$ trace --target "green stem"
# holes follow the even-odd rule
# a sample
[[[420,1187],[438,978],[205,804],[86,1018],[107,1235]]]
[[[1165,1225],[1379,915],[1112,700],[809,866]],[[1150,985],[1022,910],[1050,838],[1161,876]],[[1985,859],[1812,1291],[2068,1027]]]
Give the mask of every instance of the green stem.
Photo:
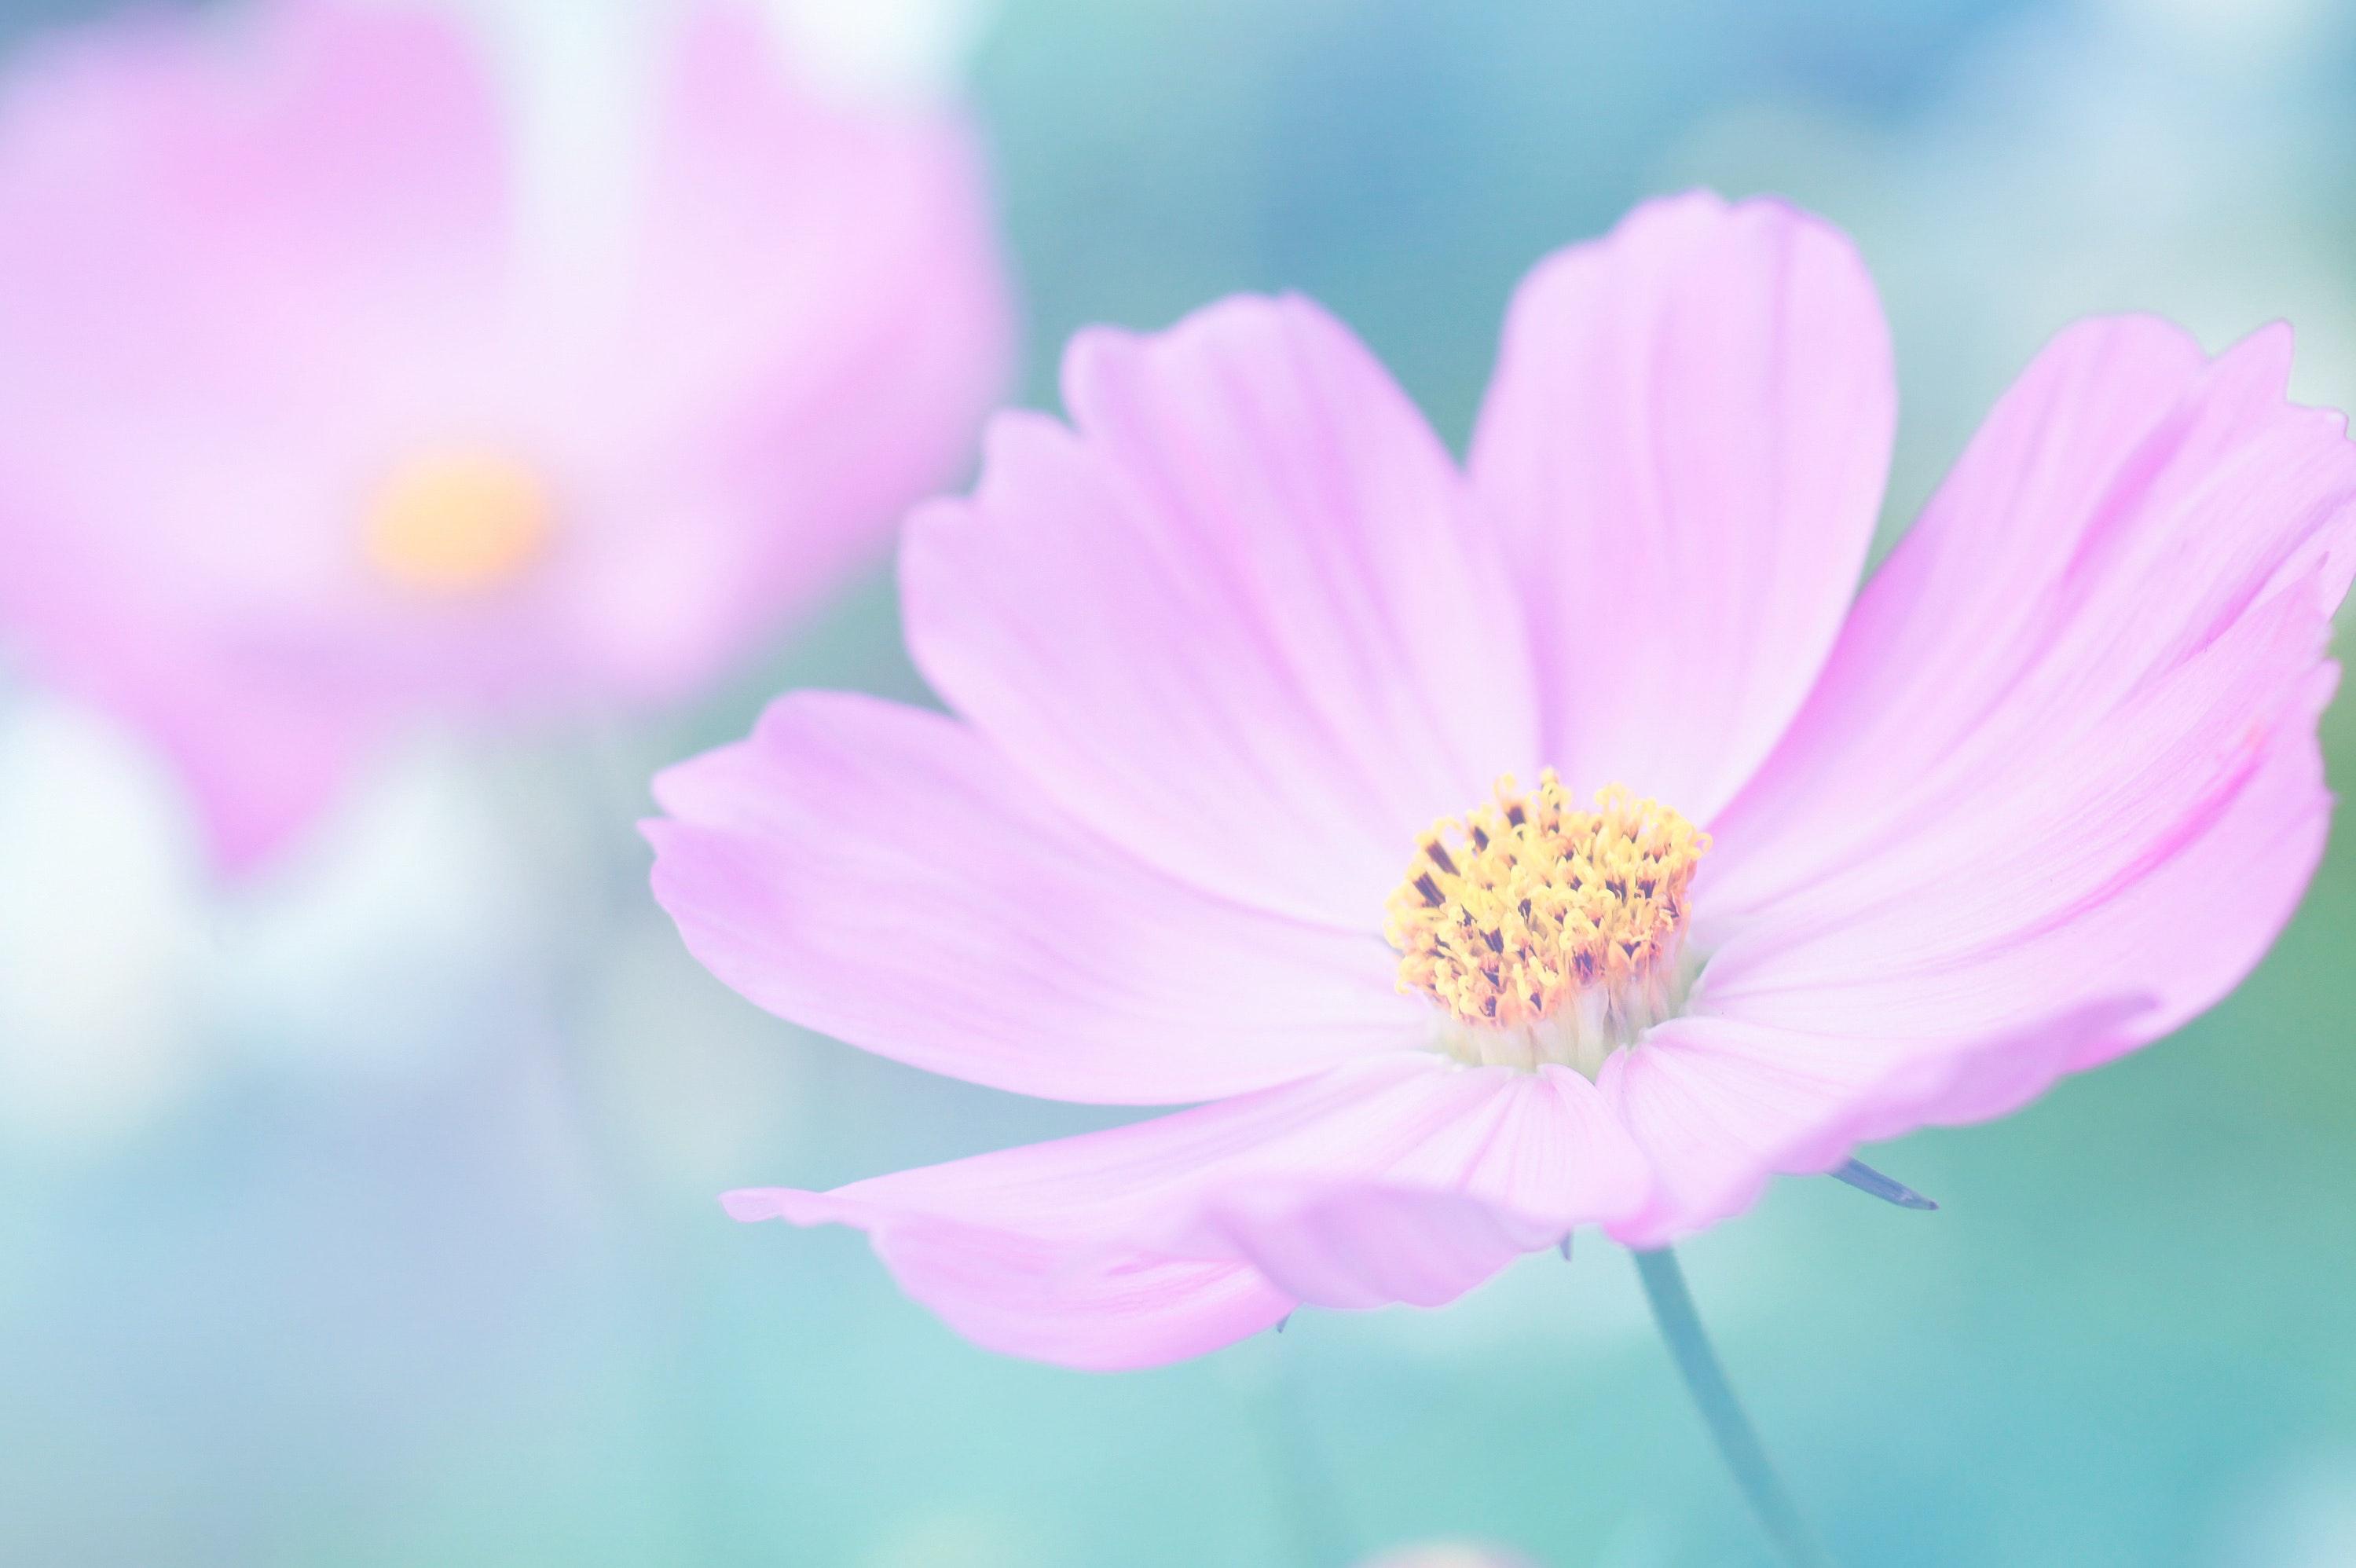
[[[1797,1568],[1829,1568],[1830,1560],[1815,1541],[1769,1461],[1756,1431],[1742,1410],[1707,1337],[1674,1253],[1666,1249],[1633,1252],[1652,1311],[1692,1398],[1740,1489],[1784,1562]]]

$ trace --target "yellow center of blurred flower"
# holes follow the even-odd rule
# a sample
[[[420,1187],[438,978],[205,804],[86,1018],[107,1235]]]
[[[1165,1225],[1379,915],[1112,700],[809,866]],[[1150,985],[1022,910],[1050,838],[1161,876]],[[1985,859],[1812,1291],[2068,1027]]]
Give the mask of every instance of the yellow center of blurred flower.
[[[1687,886],[1709,840],[1676,811],[1614,785],[1598,791],[1593,811],[1577,809],[1550,768],[1532,793],[1520,793],[1510,776],[1498,781],[1495,801],[1439,824],[1426,836],[1387,909],[1386,937],[1399,952],[1398,986],[1431,996],[1445,1013],[1442,1043],[1467,1061],[1529,1067],[1550,1061],[1593,1075],[1611,1053],[1676,1010],[1692,978],[1683,964]]]
[[[374,496],[365,522],[368,561],[383,577],[406,587],[447,595],[475,594],[509,581],[542,554],[552,532],[553,507],[547,487],[533,467],[494,450],[455,449],[420,456],[395,470]]]

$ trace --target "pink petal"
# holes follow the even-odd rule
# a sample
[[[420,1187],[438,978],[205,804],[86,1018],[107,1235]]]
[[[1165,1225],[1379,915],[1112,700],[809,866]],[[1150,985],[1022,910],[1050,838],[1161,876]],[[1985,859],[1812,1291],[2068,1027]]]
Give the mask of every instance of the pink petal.
[[[463,30],[433,16],[346,5],[266,5],[229,20],[140,14],[64,35],[13,62],[0,105],[0,274],[9,279],[0,312],[11,368],[37,365],[53,404],[26,396],[27,414],[91,396],[201,391],[194,410],[263,396],[286,430],[299,430],[352,333],[339,318],[363,301],[412,305],[463,275],[477,281],[497,253],[506,188],[500,118]]]
[[[1837,1059],[1844,1074],[1821,1077],[1783,1102],[1757,1094],[1741,1071],[1720,1072],[1715,1090],[1749,1105],[1745,1147],[1778,1141],[1784,1150],[1762,1170],[1823,1169],[1856,1143],[1897,1135],[1926,1123],[1960,1124],[2006,1114],[2044,1092],[2062,1074],[2091,1068],[2167,1033],[2229,990],[2260,958],[2291,912],[2321,853],[2329,818],[2319,753],[2310,742],[2272,746],[2256,770],[2189,826],[2145,826],[2158,838],[2100,898],[2072,897],[2065,881],[2051,902],[2024,901],[2002,934],[1966,920],[1943,930],[1935,900],[1912,919],[1891,912],[1846,924],[1807,945],[1735,944],[1714,960],[1698,1004],[1717,1015],[1683,1021],[1630,1055],[1633,1075],[1686,1026],[1733,1033],[1716,1036],[1778,1074]],[[2290,724],[2308,725],[2329,684],[2319,678],[2294,703]],[[2051,841],[2026,841],[2016,852],[2032,864],[2051,852]],[[1680,1173],[1664,1157],[1664,1180],[1675,1185]],[[1639,1123],[1640,1141],[1660,1143]]]
[[[2336,419],[2283,403],[2284,341],[2268,334],[2209,366],[2179,333],[2154,322],[2121,319],[2073,328],[2025,375],[1866,598],[1793,735],[1719,826],[1695,897],[1709,961],[1692,998],[1697,1016],[1665,1027],[1608,1072],[1603,1086],[1661,1166],[1666,1227],[1700,1223],[1746,1203],[1767,1170],[1826,1168],[1857,1141],[2005,1113],[2055,1081],[2169,1032],[2238,984],[2291,915],[2321,854],[2329,811],[2315,725],[2337,673],[2323,657],[2356,531],[2356,456]]]
[[[1176,884],[1055,812],[986,740],[950,718],[855,696],[804,693],[775,703],[751,738],[666,771],[655,789],[669,817],[646,825],[658,852],[653,887],[693,952],[722,979],[771,1012],[897,1060],[996,1087],[1078,1101],[1159,1103],[1200,1100],[1285,1082],[1355,1057],[1412,1044],[1427,1028],[1422,1010],[1394,989],[1394,955],[1379,940],[1257,912]]]
[[[2280,592],[2208,648],[2082,734],[2049,736],[2018,773],[1989,773],[1968,808],[1786,896],[1737,930],[1714,955],[1695,1000],[1698,1008],[1797,1026],[1830,1004],[1850,1024],[1905,1036],[2004,1026],[2101,991],[2136,990],[2156,999],[2144,1039],[2175,1027],[2234,985],[2288,918],[2320,853],[2329,808],[2314,728],[2333,672],[2319,662],[2329,628],[2325,607],[2307,585]]]
[[[1871,585],[1810,704],[1754,786],[1722,820],[1695,900],[1721,958],[1708,979],[1713,1006],[1764,1007],[1768,952],[1783,990],[1804,989],[1810,974],[1869,980],[1895,1019],[1907,977],[1946,973],[1935,1005],[2018,1015],[2081,999],[2097,986],[2149,992],[2158,1002],[2143,1039],[2179,1025],[2234,984],[2286,919],[2313,869],[2327,809],[2313,728],[2331,677],[2322,660],[2329,621],[2356,561],[2356,456],[2339,417],[2285,403],[2287,336],[2268,332],[2209,366],[2175,329],[2145,319],[2088,323],[2060,338],[2008,395],[1917,529]],[[1957,967],[1968,954],[2000,964],[2013,993],[1996,993]],[[2220,878],[2205,890],[2169,865],[2193,855]],[[2201,919],[2187,923],[2167,899],[2197,896]]]
[[[1144,1366],[1202,1351],[1275,1322],[1297,1302],[1344,1307],[1449,1301],[1523,1252],[1551,1245],[1578,1225],[1634,1215],[1650,1200],[1648,1175],[1591,1084],[1569,1072],[1466,1068],[1428,1052],[1407,1052],[1337,1069],[1319,1078],[1126,1127],[863,1181],[826,1195],[776,1189],[729,1195],[737,1218],[850,1223],[867,1230],[904,1287],[980,1342],[1012,1352],[1091,1369]],[[1132,1283],[1151,1282],[1148,1306],[1140,1308]]]
[[[305,693],[287,691],[277,672],[246,670],[226,672],[183,667],[163,679],[107,688],[68,682],[74,691],[145,725],[185,780],[218,868],[231,876],[253,871],[297,843],[347,786],[360,760],[380,740],[376,717],[359,705],[321,703]]]
[[[916,1220],[874,1230],[874,1248],[905,1293],[936,1310],[952,1328],[989,1349],[1087,1370],[1119,1370],[1167,1364],[1216,1349],[1279,1323],[1296,1305],[1245,1264],[1136,1258],[1115,1266],[1077,1272],[1067,1266],[1063,1248],[999,1229]],[[745,1192],[728,1195],[728,1212],[740,1220],[784,1218],[812,1224],[785,1201],[798,1195]]]
[[[1620,781],[1707,822],[1767,754],[1807,693],[1849,605],[1880,505],[1897,408],[1890,349],[1871,281],[1848,242],[1823,222],[1772,200],[1728,204],[1701,192],[1640,207],[1604,241],[1569,248],[1537,265],[1516,294],[1472,451],[1472,481],[1512,542],[1545,689],[1546,757],[1578,791]]]
[[[992,427],[978,494],[918,513],[905,547],[903,573],[910,644],[934,683],[1074,815],[1187,881],[1301,917],[1370,930],[1420,831],[1484,797],[1500,770],[1530,770],[1538,759],[1526,642],[1494,544],[1475,521],[1450,456],[1384,371],[1343,327],[1304,299],[1232,298],[1151,338],[1097,329],[1075,338],[1064,371],[1076,434],[1038,415],[1007,415]]]
[[[1615,1234],[1634,1245],[1656,1245],[1748,1208],[1772,1173],[1828,1170],[1861,1143],[2006,1114],[2044,1092],[2062,1074],[2089,1068],[2166,1033],[2231,988],[2261,956],[2292,910],[2321,853],[2329,816],[2313,725],[2333,672],[2313,665],[2321,628],[2312,600],[2286,593],[2094,735],[2078,753],[2042,759],[2058,787],[2009,813],[1992,809],[1933,842],[1875,859],[1848,877],[1813,888],[1736,936],[1712,958],[1694,998],[1698,1015],[1674,1020],[1607,1065],[1601,1087],[1659,1174],[1659,1205]]]
[[[1721,821],[1705,886],[1712,918],[1761,908],[1826,870],[1855,865],[1894,839],[1932,830],[1987,796],[1993,779],[2045,782],[2044,746],[2073,743],[2135,692],[2211,643],[2265,593],[2317,572],[2327,614],[2356,565],[2356,461],[2340,415],[2286,404],[2287,330],[2263,332],[2211,364],[2179,329],[2147,317],[2083,322],[2055,339],[2007,393],[1925,513],[1863,595],[1816,691],[1766,768]]]
[[[1606,1063],[1599,1090],[1655,1174],[1654,1200],[1645,1209],[1606,1227],[1616,1240],[1639,1248],[1665,1245],[1751,1208],[1773,1175],[1829,1172],[1864,1144],[1900,1135],[1930,1122],[1976,1120],[2014,1109],[2050,1086],[2090,1041],[2111,1037],[2148,1008],[2146,997],[2105,997],[2014,1029],[1947,1041],[1940,1050],[1901,1049],[1882,1034],[1845,1035],[1836,1003],[1809,1027],[1775,1027],[1707,1015],[1673,1019]]]

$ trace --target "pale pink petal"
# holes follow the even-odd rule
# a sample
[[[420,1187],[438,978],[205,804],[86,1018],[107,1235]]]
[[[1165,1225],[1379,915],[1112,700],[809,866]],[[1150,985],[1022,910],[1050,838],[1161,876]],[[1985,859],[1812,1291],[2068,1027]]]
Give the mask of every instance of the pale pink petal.
[[[1601,1086],[1659,1173],[1661,1206],[1620,1234],[1633,1245],[1656,1244],[1747,1208],[1771,1174],[1830,1169],[1859,1143],[2006,1114],[2043,1092],[2062,1074],[2089,1068],[2169,1032],[2237,984],[2290,917],[2321,853],[2329,812],[2314,726],[2335,671],[2316,662],[2326,628],[2320,599],[2301,585],[2284,590],[2072,744],[2040,753],[2044,788],[1996,795],[1965,818],[1804,890],[1741,928],[1712,957],[1691,1001],[1697,1015],[1668,1023],[1606,1066]]]
[[[2055,748],[2080,745],[2138,692],[2206,648],[2267,594],[2311,576],[2327,615],[2356,569],[2356,459],[2340,416],[2284,401],[2290,345],[2286,328],[2263,332],[2211,364],[2179,329],[2146,317],[2083,322],[2055,340],[2000,403],[1930,507],[1862,596],[1815,692],[1767,766],[1721,820],[1696,899],[1707,920],[1732,920],[1772,906],[1816,878],[1868,869],[1895,843],[1935,836],[2006,793],[2058,786],[2048,759]]]
[[[151,381],[167,365],[218,396],[273,393],[272,408],[295,417],[320,382],[284,383],[291,360],[317,373],[333,368],[332,346],[348,339],[334,317],[361,298],[395,309],[429,300],[461,275],[477,281],[504,238],[497,222],[507,196],[502,126],[490,90],[462,31],[430,15],[348,4],[268,5],[219,18],[143,13],[56,35],[13,59],[0,98],[0,327],[16,359],[33,359],[75,397]]]
[[[1918,528],[1873,583],[1810,705],[1759,779],[1724,819],[1694,897],[1714,958],[1697,1005],[1793,1026],[1833,995],[1851,1023],[1912,1037],[1936,1018],[1952,1033],[2012,1026],[2110,991],[2149,994],[2154,1005],[2127,1034],[2083,1055],[2080,1066],[2171,1030],[2236,984],[2289,917],[2319,855],[2328,810],[2314,726],[2333,676],[2324,659],[2329,622],[2356,560],[2356,456],[2339,418],[2284,403],[2287,337],[2265,333],[2211,365],[2164,324],[2132,318],[2087,324],[2058,339],[2000,406]]]
[[[1818,1102],[1755,1101],[1745,1142],[1799,1144],[1829,1159],[1851,1138],[1887,1136],[1926,1122],[1965,1123],[2013,1111],[2064,1073],[2094,1066],[2169,1031],[2237,984],[2289,917],[2321,852],[2329,814],[2313,725],[2332,674],[2313,662],[2324,626],[2315,605],[2287,591],[2126,709],[2078,753],[2049,757],[2053,786],[2008,811],[1991,808],[1916,854],[1893,854],[1849,879],[1812,890],[1717,953],[1695,996],[1698,1026],[1731,1027],[1738,1042],[1774,1041],[1763,1055],[1788,1063],[1838,1058],[1850,1076],[1817,1082]],[[1740,1097],[1740,1074],[1720,1078],[1719,1092]],[[1632,1058],[1631,1075],[1667,1069]],[[1655,1039],[1632,1055],[1650,1059]]]
[[[291,849],[350,781],[360,759],[380,740],[377,719],[362,706],[319,702],[315,693],[286,690],[283,671],[220,671],[183,668],[164,680],[107,691],[68,681],[69,690],[143,724],[184,779],[218,868],[230,875],[247,874]]]
[[[1084,1370],[1116,1370],[1167,1364],[1213,1351],[1278,1324],[1297,1305],[1246,1264],[1139,1258],[1117,1267],[1075,1271],[1062,1247],[1003,1230],[916,1220],[874,1230],[875,1250],[905,1294],[935,1309],[950,1326],[985,1348]],[[798,1218],[789,1207],[757,1193],[730,1194],[729,1210],[737,1219]]]
[[[655,786],[667,817],[646,825],[658,852],[653,887],[694,953],[724,982],[779,1015],[895,1059],[996,1087],[1079,1101],[1163,1103],[1205,1099],[1295,1079],[1351,1058],[1413,1044],[1427,1029],[1422,1009],[1395,991],[1393,953],[1377,939],[1258,912],[1179,885],[1055,811],[986,740],[951,718],[861,697],[804,693],[774,704],[751,739],[667,770]]]
[[[1450,1301],[1520,1254],[1553,1243],[1580,1224],[1622,1219],[1652,1202],[1648,1172],[1588,1080],[1565,1071],[1467,1068],[1429,1053],[1408,1052],[1350,1065],[1312,1079],[1119,1129],[876,1178],[822,1195],[774,1188],[729,1196],[737,1218],[851,1223],[867,1230],[905,1289],[985,1345],[1067,1364],[1100,1368],[1143,1366],[1197,1352],[1276,1321],[1297,1302],[1346,1307]],[[1141,1309],[1129,1285],[1151,1281],[1150,1308]]]
[[[2356,457],[2336,420],[2282,403],[2283,343],[2265,336],[2210,367],[2172,328],[2128,319],[2074,329],[2025,377],[1866,600],[1792,738],[1720,823],[1694,899],[1709,960],[1690,1001],[1697,1016],[1664,1027],[1607,1072],[1605,1088],[1659,1165],[1669,1200],[1656,1227],[1703,1224],[1747,1202],[1768,1170],[1825,1168],[1858,1140],[2005,1113],[2075,1071],[2168,1034],[2237,984],[2290,917],[2321,854],[2329,812],[2315,726],[2337,673],[2323,657],[2356,526]]]
[[[2007,1031],[1944,1038],[1936,1049],[1912,1048],[1882,1033],[1846,1034],[1837,999],[1829,999],[1809,1027],[1775,1027],[1722,1016],[1683,1016],[1655,1028],[1639,1047],[1607,1061],[1598,1089],[1655,1175],[1651,1205],[1606,1227],[1613,1238],[1636,1248],[1662,1246],[1750,1208],[1773,1176],[1832,1171],[1862,1144],[1911,1132],[1924,1124],[1984,1119],[2019,1107],[2078,1062],[2091,1043],[2115,1037],[2149,1010],[2147,998],[2118,994]]]
[[[1699,1004],[1710,1014],[1668,1026],[1627,1057],[1632,1084],[1674,1070],[1655,1054],[1690,1059],[1697,1041],[1715,1046],[1709,1089],[1740,1112],[1720,1118],[1740,1129],[1730,1147],[1772,1150],[1759,1172],[1826,1168],[1856,1143],[1897,1135],[1922,1124],[1962,1124],[2008,1113],[2044,1091],[2062,1074],[2093,1067],[2163,1035],[2238,983],[2289,917],[2321,852],[2329,819],[2319,754],[2311,742],[2276,746],[2221,811],[2098,901],[2028,904],[2000,935],[1969,923],[1945,933],[1927,920],[1888,917],[1892,930],[1858,922],[1807,946],[1731,946],[1712,964]],[[1631,1121],[1662,1167],[1665,1184],[1702,1189],[1678,1214],[1697,1224],[1749,1201],[1664,1150],[1665,1118],[1636,1119]],[[2308,726],[2329,685],[2319,677],[2291,711]],[[1789,1093],[1762,1093],[1760,1075],[1777,1077]]]
[[[1622,782],[1707,822],[1766,755],[1807,693],[1852,597],[1881,501],[1897,407],[1890,342],[1871,282],[1850,243],[1824,222],[1771,199],[1731,205],[1699,192],[1640,207],[1603,241],[1568,248],[1537,265],[1516,294],[1470,459],[1474,486],[1511,541],[1541,671],[1547,757],[1578,792]]]
[[[1499,553],[1474,517],[1450,456],[1384,371],[1345,328],[1303,299],[1233,298],[1150,338],[1095,329],[1076,338],[1065,364],[1065,393],[1077,433],[1038,415],[1007,415],[991,429],[979,492],[917,514],[904,551],[903,575],[910,643],[928,678],[1073,814],[1188,881],[1291,914],[1372,930],[1420,831],[1485,796],[1500,770],[1529,771],[1538,760],[1527,649]]]
[[[0,572],[0,619],[13,652],[48,684],[121,717],[145,736],[181,775],[220,870],[247,872],[292,845],[348,782],[360,757],[380,739],[380,711],[365,703],[337,702],[334,672],[262,655],[225,628],[190,625],[187,609],[131,573],[106,581],[102,553],[74,547],[10,508],[0,495],[0,533],[17,524],[6,569]]]
[[[1328,1157],[1317,1166],[1230,1182],[1169,1225],[1161,1244],[1187,1251],[1233,1251],[1305,1302],[1336,1307],[1445,1305],[1518,1255],[1558,1243],[1581,1224],[1612,1222],[1643,1211],[1653,1181],[1642,1156],[1588,1079],[1552,1066],[1534,1075],[1505,1069],[1441,1066],[1426,1069],[1450,1075],[1424,1090],[1429,1111],[1456,1118],[1441,1129],[1409,1128],[1421,1145],[1385,1149],[1377,1179],[1366,1179],[1352,1152]]]
[[[1697,1008],[1800,1027],[1831,1005],[1854,1027],[1877,1026],[1898,1037],[2006,1026],[2107,991],[2134,990],[2155,999],[2140,1039],[2167,1032],[2214,1002],[2243,977],[2290,916],[2320,854],[2329,810],[2314,726],[2335,671],[2319,661],[2329,629],[2326,607],[2308,584],[2281,591],[2211,645],[2081,734],[2046,736],[2034,779],[1992,778],[1968,811],[1789,895],[1735,930],[1713,957],[1694,1001]]]

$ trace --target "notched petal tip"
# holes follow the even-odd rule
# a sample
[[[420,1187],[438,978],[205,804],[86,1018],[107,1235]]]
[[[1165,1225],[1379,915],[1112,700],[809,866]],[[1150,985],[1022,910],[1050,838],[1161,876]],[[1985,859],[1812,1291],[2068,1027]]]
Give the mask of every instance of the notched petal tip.
[[[1896,1206],[1916,1211],[1937,1211],[1941,1205],[1858,1161],[1852,1159],[1830,1173],[1835,1179]]]

